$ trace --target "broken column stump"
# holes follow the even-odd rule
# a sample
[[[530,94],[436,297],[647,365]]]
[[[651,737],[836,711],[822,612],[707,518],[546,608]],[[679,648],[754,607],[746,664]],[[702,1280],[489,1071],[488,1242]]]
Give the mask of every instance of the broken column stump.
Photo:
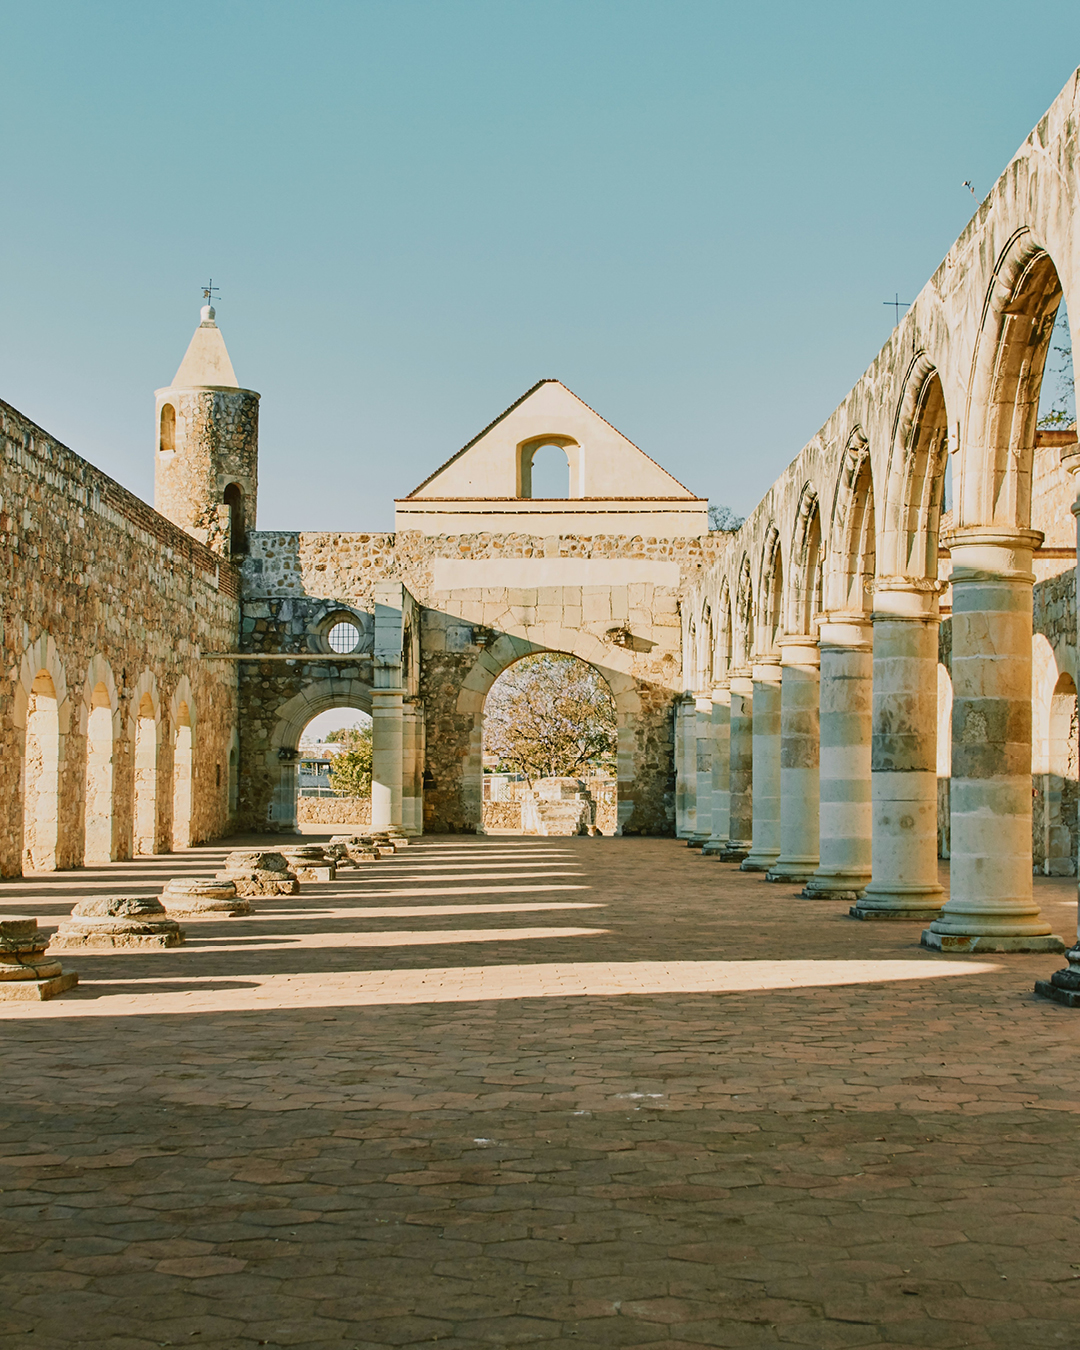
[[[335,880],[335,865],[327,859],[325,849],[317,845],[304,845],[282,848],[281,853],[285,858],[288,866],[296,875],[299,882],[326,882]]]
[[[56,934],[49,944],[50,949],[62,950],[81,949],[148,949],[173,947],[185,942],[185,932],[175,920],[170,918],[156,896],[121,896],[89,899],[79,902],[73,907],[70,918],[62,921]]]
[[[182,917],[223,917],[247,915],[253,911],[249,900],[238,895],[235,884],[231,881],[219,880],[215,878],[180,878],[170,880],[163,889],[160,901],[168,915]]]
[[[279,852],[255,850],[241,850],[230,853],[226,858],[224,869],[216,874],[216,880],[232,881],[238,894],[243,897],[293,895],[299,893],[299,883],[295,873],[290,870],[284,856]]]
[[[46,955],[45,950],[49,943],[49,933],[38,930],[36,917],[11,917],[0,920],[0,1000],[46,1000],[61,994],[78,983],[78,974],[74,972],[63,973],[60,961]]]

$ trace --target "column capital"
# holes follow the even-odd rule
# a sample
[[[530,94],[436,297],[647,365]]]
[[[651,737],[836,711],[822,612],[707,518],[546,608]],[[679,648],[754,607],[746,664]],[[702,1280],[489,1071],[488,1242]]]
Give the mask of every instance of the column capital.
[[[817,637],[810,634],[789,634],[785,633],[777,639],[780,650],[780,662],[781,666],[815,665],[819,664],[820,656]]]
[[[936,578],[926,577],[889,576],[876,578],[874,582],[874,606],[872,620],[879,621],[939,622],[938,596],[943,584]]]
[[[821,615],[819,621],[819,645],[821,649],[872,650],[872,620],[870,614],[862,611],[832,611]]]
[[[1043,533],[1036,530],[1004,526],[972,526],[952,530],[943,541],[952,556],[951,583],[970,581],[1019,581],[1033,584],[1035,579],[1031,568],[1033,551],[1044,539]]]
[[[714,679],[710,687],[710,695],[729,692],[731,683],[731,675],[720,677]]]

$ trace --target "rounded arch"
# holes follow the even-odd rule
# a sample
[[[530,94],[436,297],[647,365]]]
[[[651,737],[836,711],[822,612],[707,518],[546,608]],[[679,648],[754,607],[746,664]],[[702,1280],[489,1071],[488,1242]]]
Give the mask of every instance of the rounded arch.
[[[83,865],[102,865],[114,860],[118,856],[117,837],[116,787],[117,772],[116,751],[122,745],[123,721],[119,705],[119,697],[111,667],[104,657],[96,654],[90,661],[83,688],[80,712],[80,729],[86,738],[86,760],[83,829]]]
[[[373,708],[372,688],[354,676],[344,675],[311,682],[277,708],[268,746],[255,767],[264,780],[267,798],[266,824],[273,829],[291,833],[297,829],[297,777],[298,749],[303,729],[320,713],[342,708],[358,708],[370,716]]]
[[[197,710],[189,678],[185,673],[177,682],[169,700],[170,721],[173,727],[184,725],[190,728],[193,749],[196,743],[197,725]]]
[[[938,538],[944,481],[945,458],[948,452],[948,418],[943,388],[938,371],[924,352],[917,352],[909,364],[893,426],[886,477],[886,494],[879,573],[881,577],[904,577],[920,579],[937,578]]]
[[[517,495],[521,498],[534,499],[533,468],[537,453],[549,447],[556,447],[565,454],[567,469],[567,490],[557,496],[573,499],[584,496],[584,468],[582,447],[574,437],[556,433],[531,437],[517,445]]]
[[[143,671],[135,681],[129,703],[128,735],[133,748],[132,811],[132,856],[156,854],[164,847],[164,831],[162,827],[159,779],[161,741],[165,731],[162,715],[162,705],[156,677],[151,671]]]
[[[1040,390],[1054,325],[1063,294],[1059,273],[1048,251],[1037,243],[1027,226],[1016,230],[999,254],[987,288],[973,353],[965,420],[965,431],[958,458],[955,489],[958,526],[996,525],[1029,528],[1031,513],[1031,478]]]
[[[559,628],[551,634],[553,642],[540,644],[505,633],[481,653],[464,680],[456,702],[456,712],[473,719],[462,774],[462,802],[468,823],[480,827],[482,819],[483,771],[483,709],[488,694],[497,677],[524,656],[546,652],[561,652],[575,657],[594,667],[606,682],[615,700],[618,742],[618,834],[631,823],[634,812],[633,786],[637,759],[637,723],[642,711],[642,699],[632,669],[632,654],[613,643],[605,643],[585,631]]]
[[[44,631],[31,641],[29,631],[24,625],[21,656],[13,673],[13,722],[19,734],[23,870],[52,870],[75,862],[77,855],[71,827],[65,831],[60,791],[66,768],[67,735],[70,729],[72,710],[64,667],[53,637]]]
[[[824,607],[830,613],[867,613],[871,607],[871,589],[875,571],[875,520],[873,474],[869,441],[857,425],[849,435],[841,461],[834,494],[829,545],[826,558]]]

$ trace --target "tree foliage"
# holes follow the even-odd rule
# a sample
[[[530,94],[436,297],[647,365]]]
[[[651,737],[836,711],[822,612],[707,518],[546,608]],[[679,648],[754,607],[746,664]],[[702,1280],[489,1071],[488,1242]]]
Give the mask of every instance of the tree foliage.
[[[736,532],[745,521],[745,517],[739,516],[728,506],[714,503],[710,503],[708,509],[709,531],[728,532]]]
[[[351,797],[366,797],[370,795],[372,774],[372,732],[370,727],[357,726],[332,731],[325,737],[328,743],[345,744],[348,748],[334,758],[329,773],[331,785],[337,795]]]
[[[562,653],[541,653],[521,659],[496,681],[485,704],[485,752],[498,756],[502,768],[523,774],[531,782],[544,777],[578,777],[587,769],[614,770],[616,746],[616,708],[609,687],[597,670],[576,658]]]
[[[1067,315],[1062,304],[1055,324],[1052,341],[1052,352],[1044,372],[1044,381],[1051,376],[1051,366],[1054,380],[1054,397],[1049,411],[1039,418],[1038,425],[1040,429],[1065,429],[1076,424],[1076,410],[1071,339]]]

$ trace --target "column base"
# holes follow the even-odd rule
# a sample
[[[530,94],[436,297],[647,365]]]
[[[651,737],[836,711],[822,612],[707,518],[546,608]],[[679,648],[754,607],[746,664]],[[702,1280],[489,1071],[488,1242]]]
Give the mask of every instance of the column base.
[[[1049,999],[1067,1007],[1080,1007],[1080,990],[1074,990],[1060,987],[1052,984],[1053,976],[1050,981],[1042,980],[1036,981],[1034,985],[1034,991],[1037,996]]]
[[[849,912],[851,917],[862,920],[905,921],[932,921],[938,917],[945,902],[943,888],[939,885],[900,887],[876,890],[871,883]]]
[[[702,848],[702,856],[721,856],[728,846],[729,841],[725,839],[710,838],[703,843]]]
[[[797,883],[808,881],[813,875],[818,865],[818,859],[785,859],[780,857],[766,873],[765,881]]]
[[[977,953],[1046,952],[1065,952],[1065,945],[1061,938],[1053,934],[1039,935],[1016,935],[941,933],[929,928],[922,932],[921,944],[924,948],[946,952]]]
[[[751,849],[740,864],[740,870],[748,872],[768,872],[779,857],[779,851],[764,851]]]
[[[800,894],[800,898],[845,901],[854,906],[860,900],[871,879],[868,873],[823,872],[819,870],[810,877],[805,888]]]
[[[729,841],[718,854],[709,856],[716,856],[718,860],[730,863],[740,863],[749,855],[750,847],[749,843],[742,841]]]
[[[686,847],[692,849],[700,849],[707,842],[708,836],[702,837],[690,837],[685,840]]]

